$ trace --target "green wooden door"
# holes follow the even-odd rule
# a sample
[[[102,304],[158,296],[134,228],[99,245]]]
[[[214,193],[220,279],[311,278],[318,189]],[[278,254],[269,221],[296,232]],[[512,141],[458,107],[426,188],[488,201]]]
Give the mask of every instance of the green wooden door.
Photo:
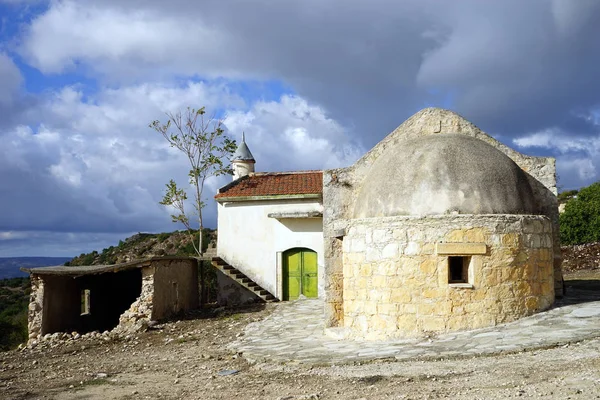
[[[301,292],[302,260],[302,252],[298,250],[291,250],[285,253],[284,252],[283,267],[283,296],[284,300],[290,300],[297,299]]]
[[[283,300],[293,300],[298,298],[301,294],[309,298],[314,298],[318,297],[318,270],[317,253],[307,249],[292,249],[283,253]]]
[[[317,255],[315,252],[309,251],[302,251],[302,294],[309,298],[316,298],[318,295],[318,278],[317,274],[318,270]]]

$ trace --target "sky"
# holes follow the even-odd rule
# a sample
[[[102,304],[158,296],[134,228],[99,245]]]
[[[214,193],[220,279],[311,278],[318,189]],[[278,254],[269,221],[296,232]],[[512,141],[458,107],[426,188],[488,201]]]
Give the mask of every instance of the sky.
[[[598,0],[369,0],[198,0],[155,0],[49,1],[0,0],[0,256],[72,256],[107,247],[137,232],[162,232],[183,228],[171,222],[170,210],[158,204],[170,178],[185,186],[188,168],[185,158],[170,147],[160,135],[147,126],[154,120],[166,121],[166,113],[201,106],[221,117],[227,134],[239,141],[244,131],[259,172],[343,167],[351,164],[411,115],[425,107],[443,107],[457,112],[500,141],[526,154],[556,157],[560,189],[576,189],[597,182],[600,168],[600,10]],[[206,181],[205,226],[216,227],[216,206],[211,196],[232,178],[222,177]]]

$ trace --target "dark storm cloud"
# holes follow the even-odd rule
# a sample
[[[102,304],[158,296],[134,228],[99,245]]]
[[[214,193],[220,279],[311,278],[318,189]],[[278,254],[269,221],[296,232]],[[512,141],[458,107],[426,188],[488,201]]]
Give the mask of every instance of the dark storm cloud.
[[[21,91],[22,77],[8,56],[0,56],[0,140],[22,140],[14,131],[17,125],[30,126],[37,136],[40,123],[59,135],[58,141],[44,144],[25,159],[0,160],[4,188],[1,203],[9,212],[0,216],[0,229],[113,232],[165,229],[166,213],[155,206],[163,186],[177,166],[162,161],[169,157],[157,142],[149,143],[142,132],[146,123],[174,105],[197,102],[230,111],[231,132],[254,134],[268,145],[252,150],[272,161],[269,169],[318,168],[353,158],[321,156],[354,141],[368,149],[412,114],[425,106],[443,106],[457,111],[489,133],[499,135],[509,144],[512,139],[540,132],[553,132],[540,146],[540,137],[522,143],[537,151],[560,155],[564,161],[563,175],[579,183],[597,178],[596,163],[600,153],[567,142],[572,139],[594,144],[599,133],[597,117],[600,107],[600,23],[600,2],[594,0],[466,1],[457,2],[428,0],[396,1],[387,0],[225,1],[114,1],[55,1],[16,38],[22,59],[49,77],[74,72],[99,82],[100,93],[91,93],[89,102],[68,91],[52,98],[46,94],[28,99]],[[279,81],[292,87],[300,98],[277,102],[236,105],[188,90],[182,93],[174,89],[145,89],[144,84],[191,78]],[[271,148],[289,149],[293,160],[270,157]],[[551,144],[560,135],[564,150]],[[313,115],[298,116],[295,112],[309,109]],[[310,145],[314,159],[302,153]],[[331,163],[315,164],[316,156]],[[153,156],[149,166],[145,166],[146,154]],[[214,209],[206,218],[214,224]],[[219,96],[228,97],[231,93],[224,89]]]
[[[26,48],[32,62],[42,68],[59,69],[75,60],[85,62],[114,79],[121,72],[137,68],[148,71],[165,68],[180,72],[204,75],[280,79],[291,84],[299,94],[325,107],[337,121],[355,127],[360,139],[371,145],[411,114],[426,105],[447,105],[491,132],[514,136],[550,127],[577,128],[574,133],[582,135],[597,133],[596,126],[580,122],[580,115],[599,105],[600,26],[596,22],[600,16],[600,2],[592,0],[518,1],[484,2],[472,0],[459,2],[435,1],[313,1],[300,2],[232,1],[204,1],[201,7],[190,7],[189,2],[119,2],[95,4],[107,14],[143,15],[153,25],[155,16],[162,15],[162,24],[180,20],[181,32],[177,35],[166,32],[154,41],[131,37],[132,51],[107,41],[105,49],[86,50],[74,45],[73,49],[47,53],[36,47],[35,35],[30,36]],[[63,16],[82,14],[76,6],[63,6]],[[40,27],[54,26],[47,21],[40,21]],[[57,38],[69,37],[61,32]],[[46,41],[53,39],[51,30]],[[69,49],[69,42],[60,42]]]

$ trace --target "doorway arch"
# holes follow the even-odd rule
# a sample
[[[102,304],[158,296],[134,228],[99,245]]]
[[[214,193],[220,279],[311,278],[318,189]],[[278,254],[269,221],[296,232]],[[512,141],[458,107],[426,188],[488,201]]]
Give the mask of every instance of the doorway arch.
[[[318,297],[318,264],[317,253],[307,248],[292,248],[282,253],[282,275],[283,285],[282,289],[283,300],[292,300],[296,299],[302,295],[308,298],[314,298]]]

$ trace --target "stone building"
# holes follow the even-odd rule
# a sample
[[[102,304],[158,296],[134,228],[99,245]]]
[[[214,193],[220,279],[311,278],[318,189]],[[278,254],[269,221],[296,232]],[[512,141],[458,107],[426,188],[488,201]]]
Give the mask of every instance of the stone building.
[[[525,156],[500,143],[460,116],[450,111],[429,108],[412,116],[350,167],[324,171],[323,180],[326,324],[332,333],[352,338],[375,339],[415,336],[430,332],[441,332],[479,328],[510,321],[548,308],[562,291],[561,257],[558,236],[558,214],[554,159]]]
[[[70,267],[64,266],[22,269],[30,274],[32,287],[28,318],[29,339],[33,340],[43,335],[59,332],[72,332],[85,333],[95,331],[101,332],[116,329],[123,332],[134,331],[144,328],[151,321],[161,321],[182,312],[198,308],[198,287],[197,262],[196,258],[180,257],[166,257],[141,260],[115,265]]]
[[[480,328],[514,320],[548,308],[562,292],[561,258],[558,237],[558,212],[554,159],[520,154],[497,141],[460,116],[450,111],[428,108],[412,116],[350,167],[323,171],[254,173],[255,161],[244,140],[234,158],[234,181],[222,188],[215,197],[218,203],[218,252],[222,272],[241,284],[222,285],[226,297],[234,293],[239,301],[245,301],[242,286],[281,300],[291,300],[301,295],[324,298],[326,323],[329,333],[338,337],[373,339],[409,337],[430,333]]]
[[[220,289],[220,303],[236,304],[255,300],[257,296],[267,300],[293,300],[300,296],[313,297],[324,294],[323,276],[322,171],[305,171],[266,173],[254,173],[255,161],[244,139],[232,159],[234,171],[233,182],[221,188],[215,197],[218,211],[218,239],[217,250],[220,262],[212,263],[223,272],[219,275]]]

